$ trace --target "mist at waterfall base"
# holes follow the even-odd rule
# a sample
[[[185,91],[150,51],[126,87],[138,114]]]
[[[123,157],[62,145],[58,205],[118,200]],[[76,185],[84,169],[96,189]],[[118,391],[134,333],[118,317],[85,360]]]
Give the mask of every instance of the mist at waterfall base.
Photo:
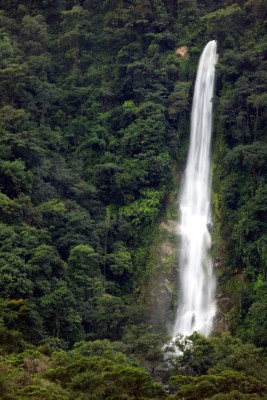
[[[187,336],[196,331],[207,337],[211,332],[216,311],[215,294],[216,281],[213,272],[213,267],[209,252],[211,244],[211,239],[208,226],[211,222],[210,196],[211,188],[210,157],[210,149],[212,126],[212,99],[214,90],[215,74],[215,65],[217,61],[217,41],[210,41],[204,49],[200,59],[195,84],[191,120],[190,144],[185,174],[180,197],[180,220],[177,229],[181,236],[180,265],[179,305],[177,311],[172,333],[173,339],[179,334]]]

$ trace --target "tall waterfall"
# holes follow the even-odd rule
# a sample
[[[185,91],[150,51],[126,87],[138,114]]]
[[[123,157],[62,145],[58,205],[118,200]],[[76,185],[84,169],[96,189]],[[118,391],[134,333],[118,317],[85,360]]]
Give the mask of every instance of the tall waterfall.
[[[178,229],[181,235],[180,276],[180,297],[173,332],[173,338],[179,333],[189,335],[198,330],[203,335],[208,336],[211,330],[216,310],[215,299],[215,279],[213,275],[213,267],[209,252],[211,241],[208,225],[211,221],[210,196],[211,179],[210,168],[210,148],[212,125],[212,101],[215,77],[215,65],[218,57],[216,53],[217,46],[215,41],[210,41],[206,46],[200,58],[194,92],[191,120],[190,145],[185,174],[180,200],[180,219]]]

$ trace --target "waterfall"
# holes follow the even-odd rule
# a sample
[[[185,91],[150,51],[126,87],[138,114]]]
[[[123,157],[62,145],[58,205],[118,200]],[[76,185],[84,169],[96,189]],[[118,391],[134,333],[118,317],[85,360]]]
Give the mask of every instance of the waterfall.
[[[212,101],[215,77],[215,66],[218,57],[216,52],[217,46],[216,41],[210,41],[206,46],[200,58],[194,92],[191,121],[190,143],[186,169],[180,199],[180,220],[177,228],[181,236],[180,265],[180,289],[179,304],[173,329],[173,338],[179,333],[189,335],[197,331],[207,337],[211,331],[216,310],[215,297],[215,279],[213,275],[213,267],[209,252],[211,241],[208,226],[211,222],[210,195],[211,182],[210,165],[210,148],[212,125]]]

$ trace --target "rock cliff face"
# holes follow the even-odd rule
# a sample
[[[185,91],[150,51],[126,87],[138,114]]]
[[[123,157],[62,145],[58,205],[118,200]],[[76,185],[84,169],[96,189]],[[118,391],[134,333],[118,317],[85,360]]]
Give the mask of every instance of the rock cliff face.
[[[179,295],[179,227],[176,220],[168,219],[160,224],[160,234],[152,250],[151,271],[149,277],[149,281],[145,290],[145,297],[151,321],[156,330],[166,333],[166,326],[169,334],[171,330],[171,325],[175,317],[175,313]],[[217,314],[215,318],[213,329],[216,332],[222,332],[229,331],[229,318],[231,318],[231,310],[234,306],[233,300],[228,296],[218,291],[216,298],[217,306]]]
[[[147,284],[146,284],[144,296],[149,312],[151,322],[157,331],[165,333],[171,334],[171,329],[174,318],[179,296],[179,232],[178,217],[163,220],[160,225],[159,234],[151,250],[151,265]],[[232,308],[236,305],[231,298],[219,290],[216,297],[217,307],[217,314],[214,321],[213,331],[218,332],[222,332],[229,331],[229,319],[231,319]],[[215,262],[216,269],[218,270],[220,262]],[[177,204],[172,204],[172,206],[177,206]]]
[[[160,236],[157,242],[154,246],[153,258],[154,262],[153,269],[149,278],[149,283],[145,294],[150,316],[151,316],[151,322],[158,331],[166,332],[166,325],[169,331],[174,317],[177,293],[178,273],[178,254],[177,245],[179,240],[177,226],[177,221],[169,219],[166,221],[161,223],[160,228]]]

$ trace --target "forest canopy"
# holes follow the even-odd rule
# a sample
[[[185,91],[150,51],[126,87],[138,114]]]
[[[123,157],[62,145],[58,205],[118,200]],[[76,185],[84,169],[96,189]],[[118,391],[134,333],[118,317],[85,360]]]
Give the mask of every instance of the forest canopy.
[[[267,288],[266,166],[267,162],[266,122],[267,117],[266,64],[267,47],[266,22],[267,9],[265,0],[232,1],[198,0],[104,0],[42,0],[0,1],[0,379],[0,397],[4,399],[96,399],[260,399],[266,397]],[[190,127],[190,111],[198,60],[204,46],[210,40],[217,40],[219,60],[216,70],[216,93],[214,97],[214,120],[212,157],[213,169],[212,201],[214,218],[213,249],[218,280],[218,303],[224,326],[207,339],[195,334],[188,340],[189,346],[183,348],[184,339],[178,338],[182,354],[173,358],[172,365],[166,364],[162,348],[168,337],[167,324],[153,326],[145,294],[153,266],[153,252],[159,241],[159,226],[174,205],[185,163]],[[170,324],[177,299],[173,293],[171,305],[165,314]],[[185,45],[188,53],[182,58],[176,51]],[[173,263],[174,277],[179,268]]]

